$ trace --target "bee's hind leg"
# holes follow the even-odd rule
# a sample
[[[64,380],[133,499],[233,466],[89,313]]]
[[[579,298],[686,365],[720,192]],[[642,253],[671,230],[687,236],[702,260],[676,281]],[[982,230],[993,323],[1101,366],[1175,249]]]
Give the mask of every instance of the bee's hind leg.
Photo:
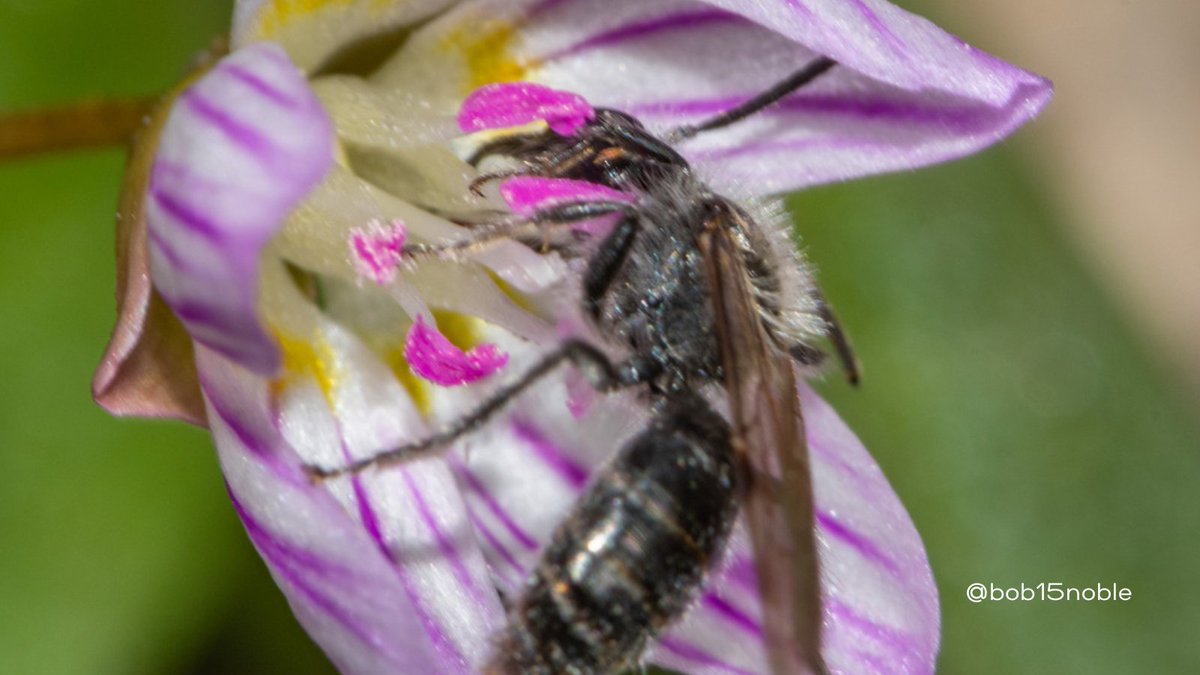
[[[818,305],[818,314],[826,324],[829,332],[828,337],[834,348],[850,386],[858,386],[861,380],[861,367],[848,335],[838,320],[830,304],[818,287],[814,292]]]

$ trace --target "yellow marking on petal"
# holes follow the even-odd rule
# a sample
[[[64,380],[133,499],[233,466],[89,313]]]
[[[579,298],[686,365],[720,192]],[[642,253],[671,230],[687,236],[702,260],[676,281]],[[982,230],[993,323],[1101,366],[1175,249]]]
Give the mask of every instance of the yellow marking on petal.
[[[485,269],[486,273],[493,282],[502,293],[519,308],[530,313],[536,313],[533,306],[530,301],[525,295],[503,279],[491,269]]]
[[[433,391],[433,385],[413,373],[406,358],[404,347],[401,345],[388,350],[381,356],[397,380],[406,391],[412,400],[417,411],[424,417],[428,417],[432,413]]]
[[[481,319],[474,317],[444,310],[432,310],[439,331],[456,347],[467,352],[482,343],[482,333],[487,324]]]
[[[358,3],[362,0],[272,0],[258,12],[257,29],[260,38],[272,39],[284,28],[298,19],[312,15],[324,9],[332,7],[348,7]],[[367,5],[371,14],[379,14],[393,4],[395,0],[368,0]]]
[[[258,31],[261,37],[269,39],[275,37],[279,30],[298,18],[310,15],[329,6],[340,5],[344,6],[352,4],[356,0],[273,0],[260,10],[258,18]]]
[[[310,341],[276,332],[276,336],[283,358],[284,374],[274,383],[276,390],[281,390],[298,378],[311,378],[315,381],[330,407],[334,406],[333,395],[340,379],[336,358],[331,347],[321,335],[316,335]]]
[[[478,21],[465,21],[457,28],[449,32],[442,40],[442,46],[448,51],[460,53],[464,60],[468,72],[464,94],[469,93],[481,86],[499,82],[511,82],[525,80],[530,66],[526,60],[516,55],[514,47],[517,37],[516,27],[509,23],[493,19]]]

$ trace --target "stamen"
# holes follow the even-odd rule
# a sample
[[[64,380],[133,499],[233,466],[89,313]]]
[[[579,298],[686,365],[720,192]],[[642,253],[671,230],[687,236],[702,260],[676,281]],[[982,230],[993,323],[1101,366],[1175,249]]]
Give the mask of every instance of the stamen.
[[[594,110],[586,100],[578,95],[526,82],[493,84],[479,88],[468,97],[461,107],[458,119],[460,129],[465,133],[514,127],[544,120],[553,132],[569,137],[594,118]]]
[[[432,383],[447,387],[469,384],[492,375],[506,365],[509,357],[494,344],[481,344],[466,353],[457,347],[435,327],[427,325],[422,317],[418,317],[406,339],[405,356],[414,374]]]
[[[405,223],[398,219],[385,226],[380,220],[370,221],[365,228],[355,228],[351,230],[348,242],[355,268],[360,277],[368,279],[381,286],[391,283],[395,278],[405,245],[407,230]]]
[[[549,178],[534,176],[520,176],[505,180],[500,187],[500,194],[510,209],[518,215],[526,218],[534,216],[537,212],[566,204],[596,202],[621,202],[634,203],[637,196],[598,184],[585,181],[557,178]]]

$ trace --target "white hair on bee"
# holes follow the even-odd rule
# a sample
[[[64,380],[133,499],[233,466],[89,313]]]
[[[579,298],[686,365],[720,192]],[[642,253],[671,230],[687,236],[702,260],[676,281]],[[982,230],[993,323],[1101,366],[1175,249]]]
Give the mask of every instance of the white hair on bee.
[[[820,304],[816,291],[816,282],[811,266],[792,238],[793,221],[780,199],[744,199],[738,204],[753,222],[765,245],[755,249],[756,255],[765,256],[764,262],[770,270],[770,274],[752,277],[752,285],[760,316],[774,339],[781,345],[809,344],[816,338],[825,337],[830,329],[820,313]]]
[[[798,345],[809,345],[828,334],[829,327],[821,312],[816,282],[809,265],[791,236],[792,221],[780,200],[744,197],[734,200],[713,193],[689,171],[662,177],[655,185],[655,189],[641,195],[640,210],[654,223],[656,214],[666,213],[681,214],[693,212],[709,198],[716,197],[730,202],[742,214],[745,226],[732,233],[732,240],[738,245],[751,286],[755,308],[768,334],[782,350],[787,351]],[[655,238],[677,236],[679,231],[669,227],[662,231],[644,231],[641,236]],[[678,250],[680,244],[664,241],[654,246],[656,250]]]
[[[794,238],[794,223],[781,198],[758,197],[752,187],[709,167],[705,172],[696,171],[708,185],[720,185],[720,192],[744,212],[761,236],[758,242],[742,241],[744,255],[767,256],[764,261],[771,274],[752,278],[753,290],[760,315],[771,336],[784,349],[797,344],[811,344],[814,340],[828,336],[831,328],[820,312],[820,302],[814,270]]]

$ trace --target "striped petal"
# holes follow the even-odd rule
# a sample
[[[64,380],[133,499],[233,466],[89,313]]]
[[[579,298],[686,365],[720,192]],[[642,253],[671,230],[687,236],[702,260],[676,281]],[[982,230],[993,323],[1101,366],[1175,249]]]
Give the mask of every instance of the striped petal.
[[[851,674],[926,674],[934,672],[940,625],[937,593],[921,540],[899,500],[866,450],[827,404],[805,387],[800,391],[813,463],[825,610],[824,654],[832,672]],[[536,561],[542,544],[584,488],[591,472],[645,423],[645,414],[631,401],[608,397],[595,403],[581,421],[568,415],[564,385],[554,382],[523,398],[505,421],[482,432],[468,463],[455,465],[466,493],[467,510],[500,585],[511,591],[517,589]],[[649,658],[659,665],[694,674],[768,673],[760,623],[762,615],[748,536],[739,526],[724,561],[692,611],[661,639]]]
[[[455,0],[409,0],[402,2],[387,0],[236,0],[234,12],[233,45],[237,48],[262,40],[270,40],[282,44],[296,63],[306,70],[312,70],[343,49],[359,41],[400,29],[430,16],[453,4]]]
[[[300,465],[340,466],[379,450],[426,437],[430,432],[423,415],[455,416],[479,395],[458,388],[438,391],[398,377],[404,330],[380,330],[398,344],[368,344],[370,329],[404,314],[393,303],[338,321],[343,302],[361,303],[377,296],[345,297],[373,289],[330,289],[321,308],[311,303],[279,260],[263,263],[264,309],[279,340],[284,364],[277,379],[261,376],[204,347],[198,348],[197,364],[212,428],[231,495],[248,533],[307,631],[345,673],[477,673],[488,653],[488,637],[503,623],[503,612],[488,569],[476,541],[450,464],[441,456],[313,485]]]
[[[271,419],[267,381],[254,377],[213,352],[201,348],[198,357],[211,426],[233,503],[251,538],[292,605],[299,620],[318,639],[338,666],[353,672],[389,672],[410,657],[414,663],[436,663],[436,649],[418,623],[417,614],[408,596],[400,591],[382,551],[329,494],[310,486],[282,433],[279,421]],[[383,613],[395,613],[396,634],[381,630]]]
[[[823,54],[841,64],[807,87],[760,114],[728,128],[707,133],[682,144],[681,149],[715,184],[750,194],[776,193],[851,177],[911,168],[960,157],[996,142],[1036,115],[1050,98],[1050,83],[968,46],[927,21],[880,0],[768,0],[760,2],[725,0],[612,0],[598,13],[594,4],[580,0],[465,3],[432,24],[379,76],[390,84],[418,86],[443,100],[448,113],[472,88],[497,80],[528,80],[580,94],[593,104],[628,111],[659,131],[697,122],[736,106]],[[459,55],[459,67],[451,73],[443,64],[434,76],[421,71],[425,64],[445,60],[448,48]]]
[[[182,322],[194,340],[258,373],[271,374],[279,367],[277,346],[260,322],[257,303],[260,253],[291,211],[305,197],[327,171],[334,157],[331,123],[297,69],[278,46],[264,43],[233,53],[180,96],[164,129],[146,199],[151,270],[156,288]]]

